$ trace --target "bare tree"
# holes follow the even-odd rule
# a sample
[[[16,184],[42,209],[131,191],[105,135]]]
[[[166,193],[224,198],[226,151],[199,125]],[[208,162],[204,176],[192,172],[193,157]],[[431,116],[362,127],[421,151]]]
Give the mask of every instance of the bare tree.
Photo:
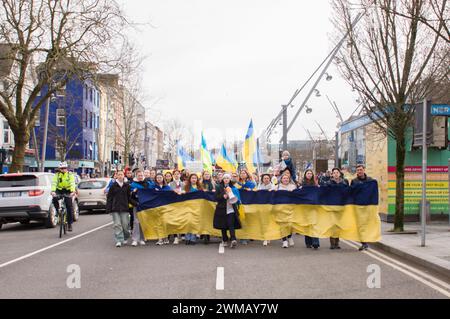
[[[183,122],[177,119],[170,119],[164,123],[164,129],[166,137],[166,144],[168,156],[169,163],[176,163],[177,159],[177,144],[179,143],[184,144],[186,136],[187,129]]]
[[[413,105],[428,96],[431,91],[430,78],[435,83],[448,76],[448,72],[440,72],[445,61],[447,43],[441,38],[442,31],[446,26],[443,20],[436,21],[432,29],[420,22],[425,18],[430,21],[429,16],[433,10],[432,2],[425,0],[359,0],[356,4],[348,0],[333,0],[334,22],[340,37],[344,34],[348,34],[347,46],[342,49],[336,59],[336,64],[344,78],[358,91],[365,103],[365,111],[374,121],[382,132],[391,136],[396,142],[396,205],[394,230],[403,232],[404,208],[404,172],[407,132],[412,123],[414,109]],[[352,24],[356,9],[364,9],[364,16],[358,24]]]
[[[0,60],[11,60],[17,66],[7,79],[9,86],[8,90],[0,92],[0,112],[6,118],[14,135],[15,146],[11,170],[16,171],[23,169],[25,151],[30,139],[30,131],[34,124],[35,118],[44,103],[51,97],[53,93],[65,86],[67,81],[76,76],[82,78],[88,76],[95,70],[108,65],[117,60],[108,53],[114,40],[122,36],[124,27],[127,23],[117,3],[112,0],[1,0],[0,13],[0,42],[13,48],[7,56],[0,56]],[[36,81],[30,81],[30,70],[34,68],[33,60],[38,65]],[[44,94],[39,95],[42,90]]]
[[[144,91],[141,85],[142,81],[141,76],[141,65],[145,59],[133,45],[126,41],[122,45],[120,54],[121,58],[120,62],[117,67],[119,78],[119,86],[116,93],[118,97],[119,104],[116,108],[115,126],[118,134],[117,145],[122,148],[125,159],[124,165],[129,166],[129,156],[131,153],[136,154],[144,150],[145,117],[146,109],[141,103],[145,98]]]

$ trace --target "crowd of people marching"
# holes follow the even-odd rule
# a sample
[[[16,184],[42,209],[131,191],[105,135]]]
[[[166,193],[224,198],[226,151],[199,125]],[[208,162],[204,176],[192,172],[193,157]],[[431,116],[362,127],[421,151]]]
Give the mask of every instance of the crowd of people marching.
[[[350,185],[368,182],[373,180],[366,175],[364,165],[358,165],[356,171],[356,178],[349,182],[338,167],[329,172],[317,175],[310,169],[306,170],[301,178],[297,176],[297,172],[289,153],[285,151],[282,155],[282,160],[274,171],[260,176],[256,174],[250,174],[247,170],[243,169],[238,172],[220,172],[213,175],[206,171],[199,175],[190,173],[186,170],[178,170],[168,171],[163,174],[155,170],[117,171],[107,188],[107,201],[106,212],[112,214],[116,247],[120,247],[128,243],[131,237],[131,246],[146,245],[145,239],[137,217],[138,195],[138,189],[153,189],[159,191],[171,191],[180,194],[203,191],[214,192],[217,202],[214,218],[214,228],[222,231],[222,246],[234,248],[238,245],[235,231],[242,227],[239,217],[240,201],[239,189],[254,191],[262,190],[271,191],[293,191],[304,186],[313,186],[318,187],[331,184],[341,184]],[[173,234],[172,244],[177,245],[183,241],[187,245],[195,245],[200,239],[207,245],[210,240],[210,235],[184,234]],[[317,250],[320,246],[319,239],[305,236],[305,247]],[[292,235],[281,239],[283,249],[295,245]],[[330,238],[330,249],[340,249],[339,238]],[[171,244],[169,238],[160,238],[156,244],[161,245]],[[368,250],[368,243],[363,243],[359,250]],[[247,245],[249,240],[240,238],[240,244]],[[264,246],[270,245],[270,241],[263,241]]]

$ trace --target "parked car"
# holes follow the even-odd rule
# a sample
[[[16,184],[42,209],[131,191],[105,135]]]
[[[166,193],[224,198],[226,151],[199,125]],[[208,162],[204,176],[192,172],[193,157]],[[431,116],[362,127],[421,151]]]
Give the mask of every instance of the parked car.
[[[51,183],[54,175],[50,173],[24,173],[22,174],[10,174],[0,175],[0,229],[3,224],[19,222],[22,224],[28,224],[31,220],[39,221],[43,221],[48,228],[56,227],[57,223],[57,218],[55,209],[52,204],[51,187]]]
[[[97,209],[100,210],[106,210],[106,202],[107,196],[105,190],[110,182],[110,178],[95,178],[97,179],[82,180],[78,185],[78,204],[79,210],[85,210],[92,211]]]

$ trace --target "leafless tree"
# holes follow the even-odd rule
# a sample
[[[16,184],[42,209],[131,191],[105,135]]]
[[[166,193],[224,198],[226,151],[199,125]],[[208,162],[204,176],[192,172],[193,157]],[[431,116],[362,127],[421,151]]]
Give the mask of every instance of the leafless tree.
[[[169,119],[164,124],[164,130],[166,137],[166,146],[168,157],[169,162],[173,165],[177,160],[177,143],[185,144],[185,140],[187,131],[187,128],[183,122],[177,119]]]
[[[396,205],[394,230],[403,232],[404,208],[404,172],[407,132],[412,123],[415,108],[409,106],[419,102],[430,94],[432,87],[430,83],[439,83],[448,76],[448,72],[439,72],[446,61],[448,70],[448,42],[444,41],[441,35],[446,26],[444,20],[433,21],[433,29],[421,22],[423,18],[432,23],[433,2],[426,0],[359,0],[355,3],[348,0],[332,0],[334,15],[333,20],[340,37],[348,33],[347,43],[336,58],[336,64],[343,76],[361,96],[365,103],[365,111],[374,121],[382,132],[391,136],[396,142]],[[364,15],[358,24],[352,23],[355,16],[362,8]]]
[[[129,154],[143,153],[144,149],[145,117],[146,109],[141,102],[146,98],[141,84],[142,82],[141,76],[142,74],[141,65],[145,59],[131,43],[125,41],[122,45],[120,54],[121,58],[117,68],[119,76],[119,85],[117,89],[118,103],[116,110],[115,124],[118,135],[116,142],[118,146],[122,149],[125,160],[123,164],[129,166]]]
[[[112,67],[117,58],[111,56],[110,50],[116,40],[123,37],[123,30],[127,22],[118,4],[112,0],[1,0],[0,13],[0,43],[13,49],[8,53],[0,57],[0,61],[13,61],[15,67],[7,79],[9,86],[8,90],[0,92],[0,111],[8,122],[14,135],[15,146],[11,170],[16,171],[23,169],[25,151],[30,139],[30,132],[36,117],[42,106],[53,93],[65,86],[66,82],[73,77],[86,77],[94,71],[107,67]],[[35,82],[30,78],[35,68],[38,73]]]

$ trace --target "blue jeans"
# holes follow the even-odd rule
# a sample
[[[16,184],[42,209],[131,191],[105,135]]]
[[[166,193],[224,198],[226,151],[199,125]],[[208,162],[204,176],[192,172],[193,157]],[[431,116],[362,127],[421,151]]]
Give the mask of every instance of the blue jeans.
[[[309,237],[310,236],[305,236],[305,245],[307,246],[320,247],[320,243],[319,238]]]
[[[196,242],[197,238],[195,234],[194,234],[189,233],[185,235],[185,240],[187,241]]]

